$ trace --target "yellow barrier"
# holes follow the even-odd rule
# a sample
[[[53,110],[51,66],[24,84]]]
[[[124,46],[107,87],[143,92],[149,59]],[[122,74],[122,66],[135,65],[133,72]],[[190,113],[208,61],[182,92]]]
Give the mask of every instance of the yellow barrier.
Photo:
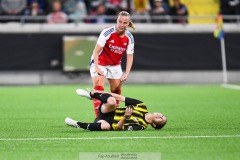
[[[182,3],[186,5],[188,9],[189,15],[190,16],[213,16],[218,14],[219,10],[219,1],[217,0],[180,0],[181,2]],[[190,18],[188,19],[190,24],[198,24],[211,23],[215,23],[216,21],[215,19],[209,18]],[[172,7],[173,3],[173,0],[170,0],[170,4]]]

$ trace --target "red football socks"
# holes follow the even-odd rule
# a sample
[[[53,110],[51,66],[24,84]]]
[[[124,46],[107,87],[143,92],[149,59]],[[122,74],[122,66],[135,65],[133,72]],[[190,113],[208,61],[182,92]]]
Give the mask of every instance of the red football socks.
[[[114,93],[121,95],[121,90],[116,90]],[[120,101],[119,100],[116,101],[117,105],[118,107],[120,103]]]
[[[98,116],[98,109],[101,103],[101,101],[95,98],[93,100],[94,108],[94,112],[97,119]],[[104,91],[104,88],[101,86],[95,86],[94,88],[95,90]]]

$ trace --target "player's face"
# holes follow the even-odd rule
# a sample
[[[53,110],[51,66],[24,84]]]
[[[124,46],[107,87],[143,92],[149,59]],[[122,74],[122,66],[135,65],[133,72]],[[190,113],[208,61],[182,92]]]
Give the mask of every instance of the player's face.
[[[128,16],[124,16],[120,15],[117,20],[117,29],[121,32],[125,31],[126,29],[129,25],[130,20]]]

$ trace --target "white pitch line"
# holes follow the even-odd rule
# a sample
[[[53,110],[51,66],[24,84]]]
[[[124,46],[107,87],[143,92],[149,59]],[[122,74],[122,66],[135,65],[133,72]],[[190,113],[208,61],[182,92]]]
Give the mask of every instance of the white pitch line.
[[[240,135],[217,135],[215,136],[172,136],[154,137],[99,137],[91,138],[93,137],[85,138],[0,138],[0,141],[44,141],[61,140],[114,140],[121,139],[119,140],[126,139],[185,139],[208,138],[240,138]]]

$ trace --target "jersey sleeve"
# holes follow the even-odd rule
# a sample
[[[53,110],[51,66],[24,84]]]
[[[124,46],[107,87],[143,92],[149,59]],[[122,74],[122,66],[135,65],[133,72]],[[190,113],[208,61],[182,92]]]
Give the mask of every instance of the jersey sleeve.
[[[135,99],[127,97],[125,99],[125,106],[132,105],[136,105],[144,102],[141,101],[136,99]]]
[[[105,45],[107,40],[108,40],[111,35],[111,33],[115,32],[114,31],[114,28],[112,27],[108,27],[110,28],[105,28],[100,34],[98,38],[97,43],[98,44],[102,47],[104,47],[104,45]]]
[[[127,52],[125,53],[129,54],[133,54],[134,52],[134,43],[130,44],[129,44],[127,48]]]
[[[132,34],[131,34],[128,30],[127,35],[129,39],[129,43],[128,44],[126,53],[129,54],[133,54],[134,52],[134,39]]]
[[[107,39],[104,35],[105,31],[105,28],[100,34],[98,38],[97,43],[99,45],[102,47],[104,47],[104,46],[106,43]]]

